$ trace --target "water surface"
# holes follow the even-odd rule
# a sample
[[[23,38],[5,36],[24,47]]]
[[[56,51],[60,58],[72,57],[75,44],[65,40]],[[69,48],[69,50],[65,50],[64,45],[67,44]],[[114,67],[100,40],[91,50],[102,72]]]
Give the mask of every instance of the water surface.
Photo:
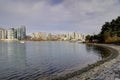
[[[33,80],[42,77],[50,76],[50,75],[59,73],[67,69],[69,69],[78,66],[82,68],[83,67],[105,58],[107,56],[103,56],[103,52],[104,52],[101,48],[90,45],[80,44],[76,43],[64,42],[57,41],[59,42],[45,41],[47,42],[27,42],[23,43],[15,42],[0,42],[0,80]]]

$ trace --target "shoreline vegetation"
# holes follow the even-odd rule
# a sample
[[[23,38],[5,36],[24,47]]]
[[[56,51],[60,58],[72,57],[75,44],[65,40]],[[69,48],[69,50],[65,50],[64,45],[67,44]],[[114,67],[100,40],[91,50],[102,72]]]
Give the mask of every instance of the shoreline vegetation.
[[[42,80],[69,80],[67,79],[74,80],[93,80],[95,79],[90,79],[86,77],[83,77],[83,75],[87,75],[90,71],[91,73],[92,68],[94,71],[94,67],[95,68],[101,67],[100,66],[105,64],[106,63],[111,61],[118,57],[119,53],[119,51],[112,47],[110,46],[112,45],[104,44],[97,44],[89,43],[87,44],[92,45],[102,47],[106,49],[107,49],[107,53],[111,53],[111,55],[105,59],[95,62],[97,63],[89,64],[88,66],[78,70],[70,72],[64,72],[54,76],[50,77],[48,77]],[[109,65],[104,65],[107,66]],[[37,79],[40,80],[42,79]]]
[[[119,15],[117,19],[114,19],[110,22],[105,22],[102,27],[100,33],[91,35],[87,35],[86,38],[86,42],[91,43],[101,43],[114,44],[120,44],[120,17]]]

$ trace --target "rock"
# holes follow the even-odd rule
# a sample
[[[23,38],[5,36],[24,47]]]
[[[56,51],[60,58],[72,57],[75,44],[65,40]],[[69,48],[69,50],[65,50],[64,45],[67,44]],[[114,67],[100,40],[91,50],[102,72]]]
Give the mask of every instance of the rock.
[[[119,78],[115,78],[115,80],[120,80]]]

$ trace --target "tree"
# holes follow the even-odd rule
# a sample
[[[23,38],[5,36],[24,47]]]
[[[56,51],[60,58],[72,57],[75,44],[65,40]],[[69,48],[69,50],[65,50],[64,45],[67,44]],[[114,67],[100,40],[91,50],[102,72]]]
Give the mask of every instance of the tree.
[[[87,35],[85,40],[88,41],[89,41],[91,36],[89,35]]]
[[[90,36],[86,36],[86,40],[89,40],[91,42],[95,41],[99,42],[103,42],[103,43],[107,41],[109,42],[112,41],[112,40],[115,41],[114,38],[116,38],[116,40],[119,40],[120,38],[120,17],[119,15],[117,19],[114,19],[110,22],[105,22],[105,25],[104,23],[101,29],[101,32],[99,34]],[[115,42],[120,42],[120,41],[117,41]],[[109,40],[110,40],[111,41],[109,41]]]
[[[110,36],[110,32],[105,31],[103,35],[104,41],[106,41]]]
[[[117,19],[114,19],[110,22],[105,22],[105,23],[102,27],[100,34],[101,36],[101,41],[102,39],[105,43],[105,40],[109,37],[120,37],[120,17],[119,15]]]

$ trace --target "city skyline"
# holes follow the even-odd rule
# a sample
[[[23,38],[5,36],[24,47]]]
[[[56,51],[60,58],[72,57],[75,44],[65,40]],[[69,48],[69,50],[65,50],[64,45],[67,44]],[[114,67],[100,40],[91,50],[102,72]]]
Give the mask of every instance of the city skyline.
[[[33,0],[0,0],[0,17],[1,24],[0,22],[0,27],[7,29],[10,27],[14,27],[16,28],[20,25],[24,25],[28,28],[27,33],[30,34],[33,32],[40,32],[54,33],[73,32],[79,32],[85,34],[91,34],[100,32],[100,30],[102,26],[106,21],[110,21],[113,19],[117,18],[118,15],[119,17],[120,11],[120,1],[118,0],[77,0]]]
[[[26,27],[22,25],[23,26],[21,26],[17,28],[13,28],[13,27],[8,29],[2,28],[0,28],[0,40],[7,40],[5,39],[11,40],[15,40],[19,39],[17,40],[22,40],[26,39],[27,35],[26,34]]]
[[[32,40],[37,41],[35,40],[39,41],[37,40],[41,41],[42,39],[42,41],[51,40],[56,40],[54,41],[59,40],[63,40],[67,41],[71,40],[76,41],[77,40],[84,41],[85,39],[85,35],[81,34],[83,33],[75,32],[67,32],[55,34],[51,33],[41,32],[42,31],[36,32],[31,32],[33,33],[29,35],[25,32],[27,31],[26,26],[22,25],[20,27],[16,28],[13,27],[8,29],[2,28],[0,28],[0,40]]]

